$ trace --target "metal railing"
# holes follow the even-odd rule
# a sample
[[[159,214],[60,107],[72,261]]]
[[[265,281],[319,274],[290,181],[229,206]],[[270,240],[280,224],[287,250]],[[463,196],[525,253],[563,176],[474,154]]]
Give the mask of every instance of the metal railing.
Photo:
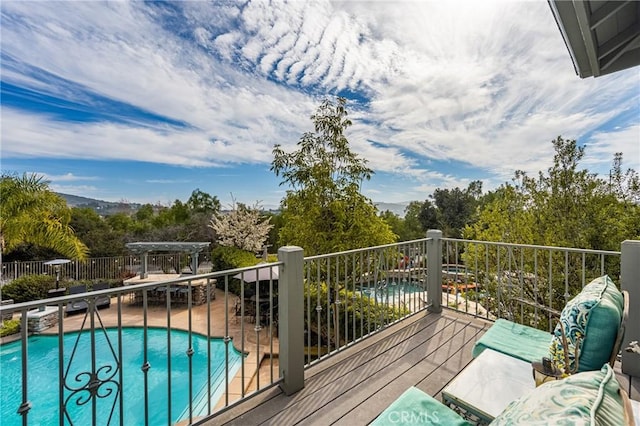
[[[6,345],[2,345],[3,407],[8,404],[3,386],[12,386],[11,393],[18,396],[8,415],[3,414],[2,422],[36,423],[41,396],[54,399],[50,423],[68,424],[103,423],[100,407],[106,404],[108,424],[176,423],[196,424],[250,395],[278,384],[289,395],[303,388],[305,369],[419,311],[439,312],[444,307],[491,320],[501,317],[543,328],[550,327],[547,309],[559,309],[591,279],[606,273],[629,289],[632,299],[637,296],[640,271],[636,270],[640,256],[640,242],[623,243],[622,253],[442,238],[441,231],[431,230],[424,239],[304,258],[300,247],[284,247],[279,250],[277,263],[164,280],[157,276],[144,283],[129,280],[126,286],[34,302],[0,307],[0,317],[19,314],[22,327],[10,359],[19,363],[17,377],[8,385],[5,379]],[[58,324],[49,330],[57,341],[46,365],[55,372],[54,391],[43,392],[33,378],[40,375],[29,329],[39,332],[49,321]],[[123,362],[129,356],[126,326],[135,325],[140,331],[137,366],[129,371]],[[212,345],[214,336],[221,339],[223,355],[216,359]],[[65,316],[66,309],[81,306],[86,310],[82,315]],[[626,340],[639,337],[634,325],[628,325]],[[184,330],[186,340],[173,336],[171,329]],[[140,398],[133,411],[126,404],[134,396]],[[87,348],[80,350],[79,335],[87,336]],[[174,354],[159,362],[152,357],[159,354]],[[132,380],[141,385],[137,393],[129,389]],[[160,326],[160,342],[151,339]],[[107,295],[111,306],[100,310]],[[157,397],[156,386],[166,395],[165,399]],[[79,363],[79,353],[90,356]],[[110,356],[110,362],[103,361],[104,352]],[[159,398],[164,409],[154,406]],[[205,370],[204,380],[195,376]],[[73,420],[82,411],[86,417]],[[181,401],[176,393],[187,396]],[[151,416],[160,411],[160,419]]]
[[[427,303],[427,238],[413,241],[309,257],[304,259],[304,292],[305,356],[306,364],[309,365],[366,337],[426,307]]]
[[[269,275],[256,282],[256,271],[264,271],[265,265],[164,280],[158,275],[155,282],[137,283],[138,277],[128,281],[125,286],[18,304],[2,306],[1,315],[19,317],[21,331],[13,343],[5,342],[0,348],[3,376],[1,387],[2,424],[172,424],[178,422],[191,424],[254,392],[279,382],[277,355],[277,271],[281,263],[269,264]],[[41,347],[45,340],[51,347]]]
[[[139,273],[141,268],[142,255],[129,255],[127,256],[92,258],[80,261],[71,261],[65,264],[58,265],[61,279],[85,280],[106,279],[116,279]],[[55,275],[55,270],[53,266],[45,265],[46,261],[14,261],[2,263],[1,280],[5,283],[25,275],[42,274]],[[149,273],[180,273],[182,269],[191,264],[191,255],[184,253],[163,253],[159,254],[150,254],[148,260]],[[206,253],[200,253],[197,273],[206,273],[211,271],[210,256]]]
[[[555,317],[568,301],[581,291],[584,286],[595,278],[607,274],[619,284],[620,270],[620,252],[478,241],[442,238],[443,271],[442,286],[443,291],[442,304],[452,309],[493,320],[501,318],[549,331],[555,326]]]

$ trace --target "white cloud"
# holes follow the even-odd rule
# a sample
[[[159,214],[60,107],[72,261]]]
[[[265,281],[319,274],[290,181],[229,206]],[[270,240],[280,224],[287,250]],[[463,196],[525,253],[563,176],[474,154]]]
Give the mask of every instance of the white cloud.
[[[100,180],[100,177],[90,176],[77,176],[72,173],[68,173],[61,175],[52,175],[47,173],[33,172],[36,174],[42,176],[47,180],[55,183],[60,182],[64,182],[87,181],[91,181]]]
[[[638,72],[628,71],[597,79],[577,79],[563,42],[546,2],[284,2],[235,4],[215,1],[175,3],[176,12],[164,10],[162,4],[70,2],[41,3],[3,2],[2,54],[11,59],[3,68],[1,80],[45,94],[81,103],[88,108],[101,108],[84,90],[187,125],[182,128],[121,116],[123,122],[64,122],[51,115],[38,115],[3,105],[2,154],[5,158],[61,158],[147,161],[185,166],[206,167],[269,163],[275,142],[291,148],[311,125],[308,119],[321,95],[347,88],[364,96],[367,102],[353,104],[349,134],[353,149],[368,160],[374,170],[407,179],[406,196],[445,186],[466,186],[473,178],[447,168],[451,162],[471,165],[493,183],[508,180],[517,168],[530,172],[547,169],[552,160],[551,140],[559,135],[589,144],[587,161],[594,166],[618,150],[625,152],[625,164],[639,169],[637,113]],[[595,129],[620,119],[620,131],[596,133],[583,142]],[[50,76],[36,75],[33,70],[46,71]]]
[[[585,156],[583,161],[588,168],[603,173],[607,173],[611,167],[615,153],[619,152],[623,152],[623,170],[630,168],[640,172],[640,124],[636,124],[628,127],[608,132],[600,132],[596,133],[586,141]]]

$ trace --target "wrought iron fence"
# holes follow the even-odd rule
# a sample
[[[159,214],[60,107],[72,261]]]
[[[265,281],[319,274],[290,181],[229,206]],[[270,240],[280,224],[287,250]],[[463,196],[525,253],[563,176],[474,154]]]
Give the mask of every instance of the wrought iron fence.
[[[61,279],[85,280],[108,279],[117,279],[134,275],[141,270],[141,255],[129,255],[127,256],[92,258],[81,261],[71,261],[65,264],[58,265]],[[0,281],[5,283],[25,275],[46,274],[55,275],[55,270],[53,266],[45,265],[46,261],[14,261],[2,263],[2,273]],[[160,254],[150,254],[148,260],[149,273],[179,273],[191,264],[191,255],[183,253],[162,253]],[[211,272],[210,254],[206,253],[200,253],[197,273],[204,273]]]
[[[161,275],[150,278],[157,281],[140,283],[137,277],[128,281],[124,287],[77,293],[72,295],[33,302],[2,306],[1,316],[19,318],[21,329],[16,341],[0,345],[0,355],[3,378],[0,390],[2,405],[2,424],[173,424],[179,422],[191,424],[249,394],[279,382],[277,351],[277,274],[259,282],[252,279],[264,265],[254,267],[162,280]]]

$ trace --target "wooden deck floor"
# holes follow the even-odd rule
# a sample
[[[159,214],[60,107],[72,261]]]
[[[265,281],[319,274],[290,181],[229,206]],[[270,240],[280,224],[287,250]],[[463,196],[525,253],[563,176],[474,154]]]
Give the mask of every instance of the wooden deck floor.
[[[287,396],[275,387],[253,397],[223,412],[204,424],[211,425],[328,425],[333,424],[354,426],[367,424],[377,417],[385,408],[410,386],[415,386],[440,400],[440,391],[471,361],[472,346],[492,323],[446,310],[439,314],[421,313],[351,347],[309,368],[305,375],[305,388],[293,395]]]

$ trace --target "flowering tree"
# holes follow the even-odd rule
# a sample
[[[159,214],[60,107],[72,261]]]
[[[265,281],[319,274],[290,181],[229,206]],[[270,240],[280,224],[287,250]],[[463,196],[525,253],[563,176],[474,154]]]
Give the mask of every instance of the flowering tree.
[[[225,246],[229,246],[249,251],[259,251],[267,239],[269,232],[273,226],[270,222],[270,216],[265,219],[261,217],[261,211],[259,203],[255,203],[253,207],[249,207],[241,203],[236,203],[234,199],[231,207],[231,211],[226,214],[222,214],[214,215],[209,223],[209,227],[215,231],[218,237],[218,244]]]

